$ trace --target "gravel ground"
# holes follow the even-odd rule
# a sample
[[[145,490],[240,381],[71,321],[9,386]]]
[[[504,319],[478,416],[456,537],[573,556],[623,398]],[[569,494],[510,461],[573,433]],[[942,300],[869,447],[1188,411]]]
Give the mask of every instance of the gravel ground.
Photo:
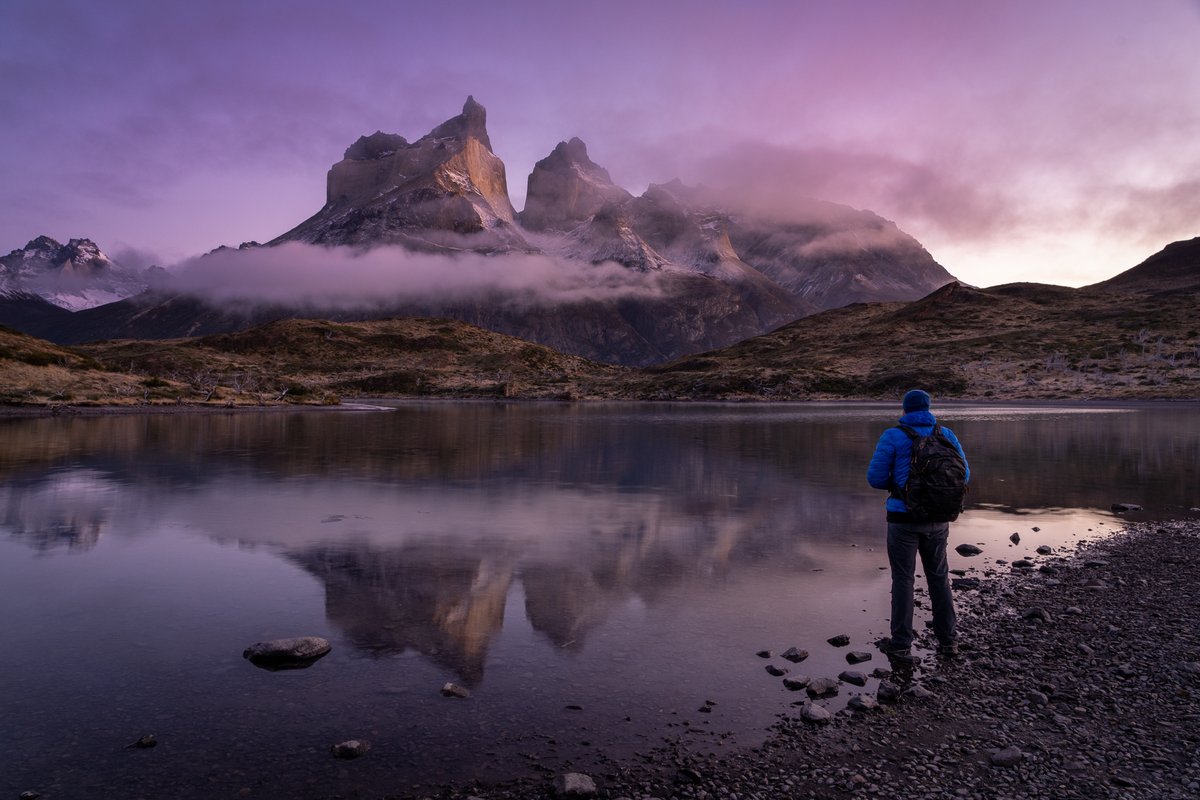
[[[763,746],[730,754],[699,753],[680,743],[659,748],[645,759],[567,783],[529,779],[498,786],[460,787],[442,797],[517,798],[563,796],[753,800],[856,797],[969,798],[1200,798],[1200,520],[1129,524],[1111,538],[1039,560],[1039,567],[984,581],[979,589],[957,593],[963,649],[956,658],[921,662],[915,670],[895,663],[891,682],[903,693],[897,700],[864,712],[841,711],[827,724],[803,722],[801,706],[780,720]]]

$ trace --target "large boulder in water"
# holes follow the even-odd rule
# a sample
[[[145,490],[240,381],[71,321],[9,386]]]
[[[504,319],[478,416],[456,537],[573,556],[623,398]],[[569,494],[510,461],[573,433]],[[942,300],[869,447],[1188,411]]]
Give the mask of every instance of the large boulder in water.
[[[243,657],[248,659],[255,665],[265,669],[276,670],[306,668],[331,651],[331,644],[323,638],[310,636],[289,638],[256,643],[244,650]]]

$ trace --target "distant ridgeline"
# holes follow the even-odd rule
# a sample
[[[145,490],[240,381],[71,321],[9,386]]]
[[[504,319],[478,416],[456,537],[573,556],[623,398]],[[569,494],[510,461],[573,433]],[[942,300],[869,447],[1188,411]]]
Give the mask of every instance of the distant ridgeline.
[[[43,237],[3,258],[0,268],[0,323],[63,344],[115,338],[157,339],[229,332],[276,319],[301,316],[348,320],[414,315],[451,317],[602,362],[647,366],[747,339],[821,310],[858,302],[917,299],[954,279],[913,239],[871,212],[799,197],[792,218],[772,218],[723,204],[721,198],[675,181],[651,187],[638,198],[613,183],[607,171],[590,160],[585,144],[577,138],[559,144],[530,174],[525,209],[517,214],[509,198],[504,163],[492,152],[484,107],[469,97],[461,112],[416,141],[381,132],[359,138],[329,170],[325,203],[316,214],[267,244],[268,248],[286,243],[365,249],[389,244],[424,254],[536,256],[578,265],[614,264],[628,271],[631,287],[653,286],[653,291],[596,294],[578,292],[552,303],[521,304],[497,290],[470,300],[430,297],[390,301],[382,296],[368,308],[293,308],[279,303],[236,307],[182,294],[157,272],[140,274],[116,265],[85,239],[70,242],[88,257],[46,255],[62,246]]]

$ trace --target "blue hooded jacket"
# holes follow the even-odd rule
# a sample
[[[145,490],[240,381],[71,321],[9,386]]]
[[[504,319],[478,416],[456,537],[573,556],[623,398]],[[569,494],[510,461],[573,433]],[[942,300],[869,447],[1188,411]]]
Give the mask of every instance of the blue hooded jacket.
[[[903,487],[907,482],[913,443],[903,431],[893,427],[884,431],[878,442],[867,471],[868,484],[877,489],[890,490],[894,487]],[[929,435],[937,421],[934,415],[926,409],[907,413],[899,418],[899,423],[910,427],[923,436]],[[907,514],[908,510],[903,501],[890,495],[885,503],[888,514]],[[967,467],[966,480],[970,481],[970,469],[961,445],[953,432],[944,426],[940,428],[962,456]]]

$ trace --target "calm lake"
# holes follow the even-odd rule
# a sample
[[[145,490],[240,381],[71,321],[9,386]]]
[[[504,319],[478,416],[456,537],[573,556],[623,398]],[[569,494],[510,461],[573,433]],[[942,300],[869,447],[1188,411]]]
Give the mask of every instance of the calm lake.
[[[877,437],[899,414],[895,405],[841,404],[762,405],[476,404],[438,403],[384,409],[0,420],[0,797],[32,789],[54,797],[308,797],[404,794],[428,784],[603,768],[676,739],[702,749],[752,745],[799,698],[763,669],[770,662],[816,678],[842,672],[847,650],[867,650],[888,625],[883,493],[868,488],[864,471]],[[969,510],[952,528],[951,544],[978,543],[984,554],[950,561],[972,575],[1009,571],[1004,562],[1102,535],[1119,523],[1109,504],[1137,502],[1151,515],[1185,514],[1200,503],[1200,406],[1155,404],[1135,406],[950,406],[934,409],[964,442],[974,475]],[[256,641],[300,635],[326,636],[334,651],[308,669],[269,673],[242,659],[242,649]],[[352,738],[369,740],[373,750],[354,762],[330,758],[330,745]],[[792,646],[812,653],[801,666],[755,655]],[[440,695],[448,680],[472,690],[465,700]],[[845,685],[827,707],[839,707],[864,688]],[[844,632],[851,647],[833,648],[824,640]],[[152,732],[157,748],[125,747]],[[886,665],[878,653],[863,671]]]

